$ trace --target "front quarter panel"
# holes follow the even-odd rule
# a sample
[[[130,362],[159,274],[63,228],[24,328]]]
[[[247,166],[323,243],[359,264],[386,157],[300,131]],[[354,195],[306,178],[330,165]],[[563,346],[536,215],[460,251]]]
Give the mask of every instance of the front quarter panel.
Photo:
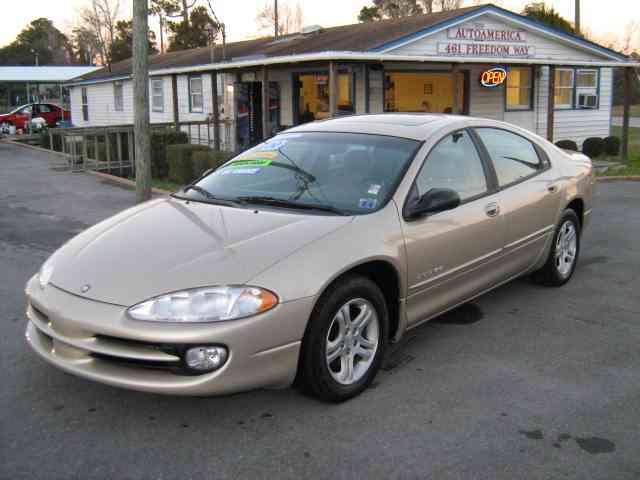
[[[385,261],[393,265],[399,275],[401,298],[406,290],[406,267],[404,238],[399,224],[398,211],[394,202],[390,201],[383,209],[371,214],[354,217],[353,221],[293,253],[285,259],[265,270],[252,279],[249,283],[271,289],[276,292],[282,302],[318,295],[322,293],[331,282],[344,273],[357,266],[369,261],[380,260]]]

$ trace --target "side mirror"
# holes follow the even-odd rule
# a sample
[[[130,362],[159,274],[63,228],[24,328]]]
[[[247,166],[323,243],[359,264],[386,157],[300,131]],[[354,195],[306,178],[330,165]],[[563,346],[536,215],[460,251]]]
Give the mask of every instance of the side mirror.
[[[404,214],[406,219],[415,219],[428,214],[454,209],[460,205],[461,200],[457,192],[453,190],[445,188],[432,188],[423,195],[415,200],[409,202],[405,208]]]

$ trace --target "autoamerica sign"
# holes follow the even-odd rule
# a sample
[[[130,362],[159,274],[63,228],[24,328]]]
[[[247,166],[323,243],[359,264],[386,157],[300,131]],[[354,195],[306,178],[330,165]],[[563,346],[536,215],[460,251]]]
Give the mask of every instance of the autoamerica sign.
[[[467,56],[490,57],[508,57],[525,58],[535,56],[535,47],[530,45],[507,44],[471,42],[438,42],[438,54],[452,56]]]
[[[526,42],[526,35],[523,30],[492,28],[487,28],[482,24],[473,24],[469,26],[460,26],[447,29],[447,38],[457,40],[468,40],[486,42]]]

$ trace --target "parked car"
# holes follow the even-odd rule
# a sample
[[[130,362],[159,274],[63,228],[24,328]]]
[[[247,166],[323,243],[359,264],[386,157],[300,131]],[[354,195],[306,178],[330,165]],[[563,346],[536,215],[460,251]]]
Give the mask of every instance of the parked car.
[[[459,116],[386,114],[349,117],[307,124],[289,130],[240,155],[171,196],[133,207],[79,234],[52,255],[27,285],[28,342],[43,359],[70,373],[115,386],[159,393],[193,395],[223,394],[260,387],[283,387],[294,381],[321,399],[340,402],[361,393],[375,377],[390,342],[398,341],[406,331],[519,276],[530,274],[546,285],[561,286],[571,278],[579,255],[581,234],[591,215],[594,179],[590,160],[581,154],[570,155],[529,131],[500,122]]]
[[[40,118],[44,119],[48,127],[55,127],[58,121],[70,120],[70,112],[57,105],[50,103],[33,103],[21,106],[6,114],[0,114],[0,123],[5,129],[9,126],[14,126],[18,129],[24,129],[30,117],[33,119]]]

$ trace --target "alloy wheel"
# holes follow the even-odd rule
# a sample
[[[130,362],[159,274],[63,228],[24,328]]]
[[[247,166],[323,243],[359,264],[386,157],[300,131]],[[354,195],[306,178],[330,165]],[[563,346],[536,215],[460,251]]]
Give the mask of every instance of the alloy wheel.
[[[327,334],[325,351],[327,368],[334,380],[343,385],[350,385],[359,381],[368,371],[374,360],[379,345],[380,327],[378,315],[372,303],[362,297],[348,301],[339,309],[332,320]]]
[[[576,259],[577,247],[577,233],[576,228],[573,222],[568,220],[562,224],[556,241],[555,262],[558,273],[563,277],[567,277],[571,272]]]

